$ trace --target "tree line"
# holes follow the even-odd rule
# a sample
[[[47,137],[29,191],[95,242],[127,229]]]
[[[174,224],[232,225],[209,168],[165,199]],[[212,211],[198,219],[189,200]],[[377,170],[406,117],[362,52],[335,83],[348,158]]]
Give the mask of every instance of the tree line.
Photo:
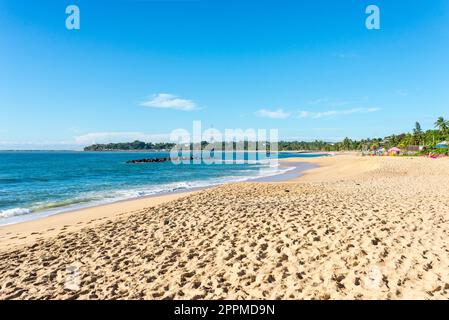
[[[100,144],[95,144],[85,147],[83,151],[145,151],[143,150],[154,151],[169,150],[176,145],[173,143],[153,143],[149,142],[147,143],[137,140],[133,142],[118,143]]]
[[[359,151],[374,150],[381,147],[387,148],[396,147],[403,149],[413,146],[422,146],[426,149],[432,148],[440,142],[449,139],[449,121],[440,116],[435,123],[434,129],[423,131],[419,122],[416,122],[412,131],[407,133],[395,134],[382,138],[370,138],[358,140],[353,140],[347,137],[339,142],[329,142],[318,140],[312,142],[308,141],[279,141],[277,148],[280,151],[297,151],[302,150],[325,151]],[[148,143],[136,140],[135,142],[100,144],[95,144],[84,148],[85,151],[167,151],[175,147],[174,143]],[[228,148],[248,150],[249,142],[245,141],[241,147],[237,148],[237,142],[214,142],[212,147],[207,141],[201,141],[201,149],[205,149],[206,145],[209,149],[220,150],[224,150]],[[258,149],[271,148],[270,143],[266,142],[258,146]],[[193,150],[193,144],[189,145]]]
[[[419,122],[416,122],[414,127],[410,132],[390,135],[383,138],[377,138],[357,140],[352,140],[348,138],[331,146],[325,146],[324,150],[331,151],[351,151],[349,150],[359,151],[374,150],[383,147],[386,149],[397,147],[401,149],[411,148],[421,146],[425,151],[434,148],[438,143],[449,139],[449,121],[444,119],[443,117],[439,117],[434,124],[434,128],[424,131],[423,130]]]

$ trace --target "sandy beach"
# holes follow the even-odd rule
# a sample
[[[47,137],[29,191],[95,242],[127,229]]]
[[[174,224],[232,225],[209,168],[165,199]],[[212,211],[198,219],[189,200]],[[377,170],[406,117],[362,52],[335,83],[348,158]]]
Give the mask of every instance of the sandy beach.
[[[196,192],[133,200],[82,210],[0,228],[0,299],[447,299],[449,295],[449,196],[449,160],[399,157],[362,157],[354,155],[340,155],[335,157],[311,158],[291,158],[283,161],[303,161],[320,166],[306,171],[303,176],[284,182],[251,182],[231,184]]]

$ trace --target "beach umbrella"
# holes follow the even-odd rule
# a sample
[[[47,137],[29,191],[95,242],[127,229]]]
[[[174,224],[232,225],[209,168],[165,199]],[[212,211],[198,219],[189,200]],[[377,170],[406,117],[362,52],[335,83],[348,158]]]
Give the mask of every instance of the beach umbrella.
[[[444,141],[440,143],[435,146],[435,148],[448,148],[449,146],[448,147],[448,142],[446,141]]]
[[[394,147],[390,149],[389,148],[388,153],[399,153],[402,151],[399,149],[400,148]]]

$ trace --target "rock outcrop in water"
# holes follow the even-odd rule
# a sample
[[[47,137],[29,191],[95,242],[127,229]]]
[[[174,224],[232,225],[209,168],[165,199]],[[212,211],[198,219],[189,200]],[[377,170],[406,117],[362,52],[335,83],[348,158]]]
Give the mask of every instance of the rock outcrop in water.
[[[147,158],[134,160],[130,160],[125,163],[131,164],[142,163],[157,163],[173,161],[190,161],[199,159],[199,157],[195,157],[191,156],[192,157],[177,157],[171,158],[173,157],[152,158]]]

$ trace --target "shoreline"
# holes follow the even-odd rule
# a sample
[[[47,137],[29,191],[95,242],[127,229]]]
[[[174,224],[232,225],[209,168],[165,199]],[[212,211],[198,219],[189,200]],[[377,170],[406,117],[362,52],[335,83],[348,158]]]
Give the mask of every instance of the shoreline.
[[[9,219],[14,221],[6,223],[0,222],[0,228],[11,225],[28,222],[52,216],[64,214],[107,205],[147,198],[159,197],[181,193],[187,193],[211,188],[230,183],[236,183],[250,181],[262,181],[266,182],[275,181],[279,181],[289,179],[289,176],[283,176],[289,171],[300,171],[297,167],[282,165],[284,159],[279,160],[279,164],[278,171],[288,170],[283,172],[270,173],[262,176],[242,176],[241,179],[231,180],[220,183],[211,182],[210,184],[203,186],[195,186],[163,191],[152,194],[123,198],[119,198],[107,200],[106,199],[88,202],[80,203],[57,207],[50,209],[32,212],[26,214],[8,217],[3,219]]]
[[[82,209],[65,212],[22,222],[0,226],[0,249],[16,246],[25,245],[33,242],[43,237],[47,238],[58,234],[61,232],[72,232],[88,226],[92,226],[105,220],[114,220],[134,213],[145,208],[149,208],[188,196],[199,191],[191,191],[173,194],[150,196],[128,200],[123,200],[112,203],[95,206]]]
[[[286,182],[300,178],[307,171],[318,167],[309,161],[316,158],[307,158],[291,157],[279,159],[279,168],[291,169],[287,171],[264,177],[251,177],[246,180],[237,182],[227,182],[222,184],[161,193],[134,198],[114,201],[109,203],[95,204],[86,207],[76,208],[39,217],[33,217],[28,220],[2,225],[0,225],[0,249],[14,245],[14,246],[30,243],[44,236],[46,237],[57,234],[62,231],[73,231],[86,226],[90,226],[106,219],[113,219],[131,214],[142,209],[153,207],[194,194],[200,191],[237,183],[279,183]],[[4,241],[10,239],[14,241]]]

